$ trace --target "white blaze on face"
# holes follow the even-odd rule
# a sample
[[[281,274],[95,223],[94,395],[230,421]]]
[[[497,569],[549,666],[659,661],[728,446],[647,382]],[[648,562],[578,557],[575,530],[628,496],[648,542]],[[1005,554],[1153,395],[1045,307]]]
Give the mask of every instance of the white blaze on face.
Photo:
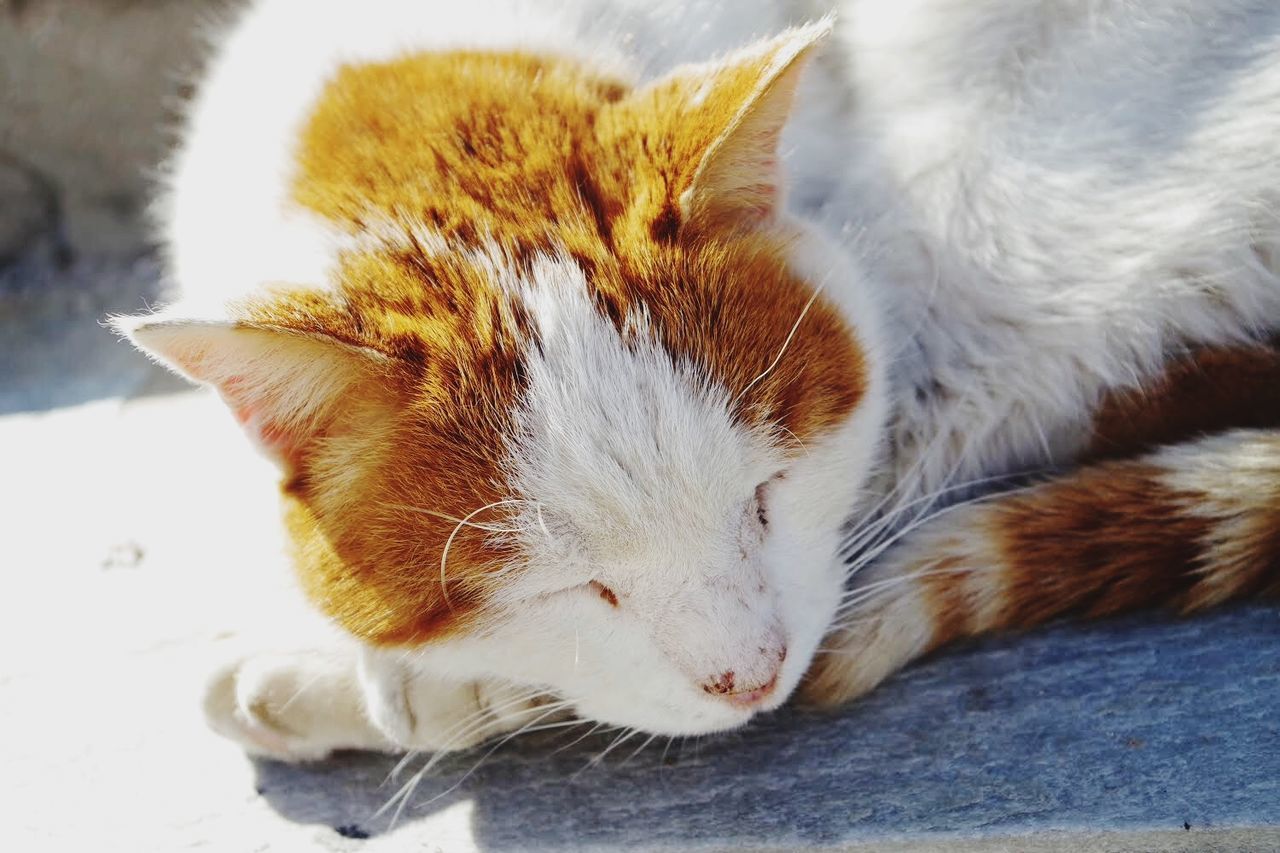
[[[695,365],[676,363],[648,332],[642,316],[623,334],[595,308],[583,270],[566,259],[542,259],[523,277],[494,268],[527,309],[538,336],[527,352],[526,383],[507,471],[513,493],[526,501],[516,522],[529,570],[513,574],[507,589],[512,616],[482,636],[449,642],[426,654],[449,669],[545,684],[591,718],[673,733],[703,732],[741,724],[756,711],[780,703],[799,680],[818,635],[807,622],[825,599],[838,599],[839,572],[834,567],[835,528],[817,533],[789,520],[806,514],[782,496],[777,527],[763,524],[756,503],[757,489],[783,470],[787,461],[769,438],[730,418],[730,396]],[[616,607],[590,583],[594,581],[616,596]]]
[[[570,262],[543,261],[534,268],[524,299],[541,339],[526,360],[528,383],[519,417],[520,433],[514,449],[513,482],[522,495],[538,497],[546,512],[573,523],[577,547],[595,561],[647,557],[676,566],[716,547],[736,546],[737,524],[756,486],[776,473],[783,461],[767,440],[730,420],[728,395],[695,365],[679,364],[648,334],[644,317],[633,318],[636,334],[625,339],[592,303],[582,271]]]

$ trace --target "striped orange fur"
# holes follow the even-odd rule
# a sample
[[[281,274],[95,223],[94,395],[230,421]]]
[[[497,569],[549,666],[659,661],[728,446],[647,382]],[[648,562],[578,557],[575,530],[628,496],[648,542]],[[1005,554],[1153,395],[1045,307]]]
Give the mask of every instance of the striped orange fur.
[[[1274,340],[1247,345],[1197,348],[1169,362],[1162,373],[1144,387],[1109,393],[1093,416],[1093,433],[1083,458],[1088,461],[1127,457],[1159,446],[1171,444],[1227,428],[1280,427],[1280,341]]]
[[[1062,616],[1098,617],[1159,604],[1186,613],[1239,598],[1280,595],[1280,431],[1240,430],[1168,447],[1133,460],[1099,462],[1045,483],[938,514],[874,569],[830,644],[834,650],[816,660],[806,692],[823,704],[841,702],[870,688],[911,659],[952,641],[994,630],[1028,628]]]

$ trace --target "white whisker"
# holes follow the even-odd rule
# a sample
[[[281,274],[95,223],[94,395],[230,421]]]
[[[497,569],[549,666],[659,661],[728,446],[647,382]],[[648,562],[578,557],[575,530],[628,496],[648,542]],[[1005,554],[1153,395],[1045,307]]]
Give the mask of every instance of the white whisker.
[[[610,752],[639,732],[639,729],[632,727],[627,727],[600,753],[588,761],[586,765],[574,774],[571,778],[575,778],[587,770],[600,764]]]
[[[283,703],[275,713],[280,714],[287,710],[304,692],[312,687],[323,677],[324,673],[320,672],[315,674],[297,689],[290,697],[287,701]]]
[[[475,773],[484,762],[500,748],[514,738],[525,733],[543,729],[534,727],[549,716],[562,710],[571,703],[563,702],[546,706],[541,714],[505,736],[483,754],[477,762],[453,784],[423,803],[424,807],[453,792]],[[442,753],[435,756],[380,808],[374,813],[373,818],[379,818],[394,802],[399,801],[390,823],[391,827],[395,825],[407,804],[410,797],[430,769],[438,763],[438,758],[448,753]],[[577,721],[562,721],[546,727],[551,728],[569,726]]]
[[[382,506],[392,509],[427,515],[467,527],[495,533],[518,533],[527,532],[528,528],[522,527],[502,527],[498,525],[468,521],[469,516],[463,520],[448,514],[426,508],[407,505],[386,503]],[[484,510],[499,504],[491,504],[480,509]],[[515,499],[509,499],[513,503],[523,503]]]
[[[581,735],[577,738],[553,751],[552,756],[572,747],[601,729],[606,724],[599,722],[593,724],[591,729]],[[606,732],[615,730],[620,727],[615,726],[605,730]]]
[[[524,501],[517,499],[504,499],[486,505],[474,510],[458,522],[447,538],[441,555],[440,566],[440,583],[442,595],[447,605],[452,611],[453,607],[447,591],[447,558],[453,542],[457,534],[475,515],[497,506],[524,503]]]
[[[477,731],[492,722],[492,718],[496,713],[532,700],[543,694],[541,690],[530,690],[499,704],[481,707],[440,734],[442,745],[428,761],[422,770],[428,770],[451,752],[454,744],[464,741]],[[407,754],[392,770],[384,784],[398,776],[414,757],[423,753],[420,749]]]
[[[653,734],[641,743],[639,747],[630,754],[619,765],[626,765],[626,764],[635,758],[659,736],[658,734]]]
[[[820,295],[823,289],[820,285],[815,290],[787,335],[779,351],[773,360],[765,369],[742,389],[733,401],[734,405],[740,402],[753,387],[765,378],[777,367],[793,340],[800,325]]]

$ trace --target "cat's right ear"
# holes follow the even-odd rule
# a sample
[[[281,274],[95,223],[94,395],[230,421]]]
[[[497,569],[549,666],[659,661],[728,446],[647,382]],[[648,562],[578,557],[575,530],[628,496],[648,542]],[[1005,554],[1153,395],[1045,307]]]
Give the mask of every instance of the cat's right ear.
[[[783,207],[783,189],[778,149],[782,133],[793,110],[797,88],[805,68],[832,30],[835,18],[829,16],[817,22],[795,28],[709,63],[682,67],[638,91],[617,107],[624,127],[630,127],[642,141],[645,158],[656,166],[661,177],[643,189],[642,196],[667,203],[666,220],[691,228],[752,225],[772,219]]]
[[[178,319],[157,315],[113,318],[110,325],[158,362],[193,381],[214,386],[242,426],[259,447],[284,467],[292,466],[315,440],[329,433],[343,412],[387,404],[388,359],[380,353],[321,334],[262,324]]]

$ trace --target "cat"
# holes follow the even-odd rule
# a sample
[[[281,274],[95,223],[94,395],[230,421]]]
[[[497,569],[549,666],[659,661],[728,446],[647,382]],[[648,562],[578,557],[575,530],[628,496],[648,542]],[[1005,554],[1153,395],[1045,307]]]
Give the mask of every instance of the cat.
[[[454,750],[562,715],[684,736],[732,729],[800,694],[822,705],[854,699],[921,654],[981,632],[1161,604],[1187,611],[1280,590],[1280,352],[1268,340],[1279,322],[1280,8],[1237,0],[846,0],[840,3],[475,0],[455,9],[406,0],[257,0],[224,32],[193,106],[161,209],[171,273],[183,297],[158,312],[115,321],[141,349],[192,380],[215,387],[249,436],[280,465],[284,518],[302,591],[353,639],[352,647],[237,659],[212,677],[205,705],[211,725],[255,754],[309,761],[341,748]]]

